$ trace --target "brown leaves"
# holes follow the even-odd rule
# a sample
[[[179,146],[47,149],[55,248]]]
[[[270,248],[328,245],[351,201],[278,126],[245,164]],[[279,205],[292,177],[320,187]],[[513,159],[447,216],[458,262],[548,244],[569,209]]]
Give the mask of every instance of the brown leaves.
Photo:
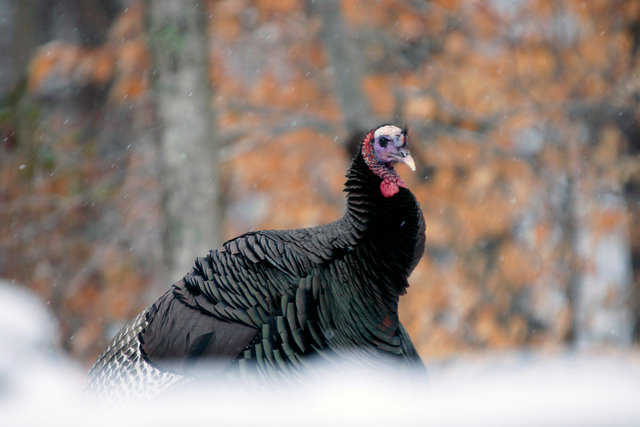
[[[342,197],[341,192],[347,160],[340,148],[331,141],[307,130],[301,130],[284,134],[277,138],[260,138],[260,144],[232,160],[231,167],[235,170],[233,199],[242,199],[248,193],[269,193],[270,198],[265,219],[258,224],[252,224],[256,229],[273,228],[297,228],[302,224],[309,226],[337,218],[341,212],[335,202]],[[248,225],[232,221],[233,228],[229,232],[230,238],[245,230]],[[281,209],[288,209],[288,215],[281,215]]]
[[[108,50],[89,50],[67,43],[59,41],[53,41],[41,47],[32,60],[30,65],[28,86],[31,91],[35,92],[48,90],[45,86],[48,82],[53,86],[64,84],[72,84],[80,86],[92,85],[101,86],[107,83],[113,72],[115,61],[113,54]]]
[[[109,98],[115,102],[138,98],[146,94],[149,86],[148,73],[151,64],[143,28],[144,10],[141,3],[135,3],[118,17],[110,30],[107,43],[97,48],[90,49],[61,41],[53,41],[42,46],[34,56],[30,64],[28,85],[31,92],[37,94],[46,94],[61,87],[69,87],[73,89],[81,89],[89,86],[104,89],[110,85]]]
[[[435,1],[417,2],[343,0],[340,7],[349,36],[354,38],[365,73],[359,86],[377,122],[399,121],[409,125],[412,151],[419,165],[416,174],[400,171],[424,209],[427,226],[427,253],[411,278],[412,287],[402,302],[401,315],[422,354],[441,356],[476,348],[509,348],[524,345],[549,346],[563,344],[572,326],[571,277],[596,271],[593,255],[576,255],[576,230],[586,230],[592,245],[629,227],[629,242],[636,258],[640,249],[639,203],[640,167],[635,140],[640,114],[637,103],[640,90],[635,28],[640,1],[520,1],[498,9],[492,2]],[[226,231],[229,238],[253,228],[293,228],[319,224],[338,218],[344,206],[342,188],[348,156],[340,143],[346,138],[335,80],[336,72],[318,35],[323,22],[299,0],[209,1],[210,72],[220,139],[224,141],[221,162],[227,196]],[[109,224],[127,224],[127,235],[150,230],[159,223],[157,198],[132,206],[124,198],[158,193],[153,161],[139,162],[124,151],[115,154],[129,174],[120,186],[111,168],[115,158],[103,159],[109,137],[98,137],[92,145],[73,134],[78,128],[72,122],[65,137],[47,141],[52,129],[39,129],[33,144],[47,145],[62,162],[43,167],[35,150],[19,145],[0,151],[1,217],[12,229],[2,231],[2,251],[17,261],[5,270],[48,297],[56,293],[46,279],[63,258],[63,248],[73,248],[58,280],[68,280],[86,261],[89,249],[105,249],[94,274],[84,278],[65,304],[68,332],[76,332],[76,352],[84,354],[107,322],[128,318],[139,300],[123,298],[148,289],[143,272],[154,271],[139,252],[86,237],[101,216],[117,215]],[[32,59],[28,83],[31,94],[50,94],[62,86],[103,88],[110,102],[106,115],[115,114],[124,101],[144,100],[149,92],[150,63],[142,2],[134,2],[114,20],[105,45],[89,48],[56,40],[41,47]],[[52,248],[47,252],[35,247],[35,239],[17,240],[52,223],[55,230],[46,236]],[[132,115],[149,114],[149,105],[133,103]],[[108,134],[96,113],[96,127],[82,133]],[[93,195],[94,208],[79,206],[85,193]],[[610,201],[611,195],[625,195],[626,207]],[[124,131],[111,139],[136,144]]]

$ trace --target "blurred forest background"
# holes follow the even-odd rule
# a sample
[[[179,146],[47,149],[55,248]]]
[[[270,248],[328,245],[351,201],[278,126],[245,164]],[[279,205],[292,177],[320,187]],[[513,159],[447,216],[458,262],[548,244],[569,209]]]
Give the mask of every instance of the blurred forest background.
[[[629,348],[638,346],[640,317],[640,2],[636,0],[377,0],[188,0],[0,0],[0,263],[0,276],[37,292],[59,318],[61,346],[87,365],[122,325],[189,270],[194,259],[225,240],[252,229],[305,227],[331,221],[342,215],[344,174],[356,143],[369,129],[387,121],[407,126],[418,171],[399,170],[422,206],[427,223],[426,254],[410,279],[411,289],[401,300],[401,317],[423,357],[435,359],[484,350],[505,349]]]

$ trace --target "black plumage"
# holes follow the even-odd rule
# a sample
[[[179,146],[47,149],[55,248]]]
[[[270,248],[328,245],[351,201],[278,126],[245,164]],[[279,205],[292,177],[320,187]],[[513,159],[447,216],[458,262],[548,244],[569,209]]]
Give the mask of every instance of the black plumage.
[[[207,366],[209,374],[233,372],[244,375],[270,378],[299,373],[316,355],[333,360],[347,355],[368,356],[385,356],[407,366],[422,366],[419,356],[398,318],[398,300],[408,286],[407,279],[423,254],[425,225],[422,212],[414,197],[394,171],[393,164],[400,161],[414,166],[408,151],[405,131],[387,124],[368,133],[348,171],[346,184],[347,206],[345,215],[333,223],[311,228],[247,233],[227,242],[220,248],[196,260],[194,268],[151,306],[128,324],[99,357],[89,374],[89,388],[95,391],[115,390],[120,397],[144,394],[150,396],[189,378],[190,372],[202,362],[216,361],[215,365]]]

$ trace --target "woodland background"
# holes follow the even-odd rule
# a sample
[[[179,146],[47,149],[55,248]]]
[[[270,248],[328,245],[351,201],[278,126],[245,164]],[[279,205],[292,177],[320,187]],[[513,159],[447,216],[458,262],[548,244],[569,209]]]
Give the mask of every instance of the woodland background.
[[[367,130],[387,121],[407,126],[418,171],[399,170],[421,204],[427,223],[427,249],[401,302],[401,317],[423,358],[439,359],[486,350],[534,349],[541,350],[637,348],[640,328],[640,2],[633,0],[320,1],[280,0],[139,1],[135,0],[0,0],[0,277],[36,291],[56,315],[60,328],[60,345],[74,357],[88,365],[118,328],[189,270],[192,260],[229,238],[253,229],[306,227],[334,220],[344,212],[343,178],[356,142]]]

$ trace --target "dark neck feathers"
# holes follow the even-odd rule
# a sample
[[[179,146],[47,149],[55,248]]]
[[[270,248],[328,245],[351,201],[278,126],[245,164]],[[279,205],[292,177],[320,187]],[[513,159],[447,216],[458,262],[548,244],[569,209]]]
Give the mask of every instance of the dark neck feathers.
[[[345,187],[347,195],[347,209],[343,219],[351,229],[351,233],[363,248],[381,274],[381,285],[396,294],[405,293],[406,280],[422,253],[424,242],[424,222],[421,211],[414,197],[408,189],[402,187],[394,196],[384,197],[379,186],[383,179],[371,171],[361,152],[354,159],[348,172]]]

